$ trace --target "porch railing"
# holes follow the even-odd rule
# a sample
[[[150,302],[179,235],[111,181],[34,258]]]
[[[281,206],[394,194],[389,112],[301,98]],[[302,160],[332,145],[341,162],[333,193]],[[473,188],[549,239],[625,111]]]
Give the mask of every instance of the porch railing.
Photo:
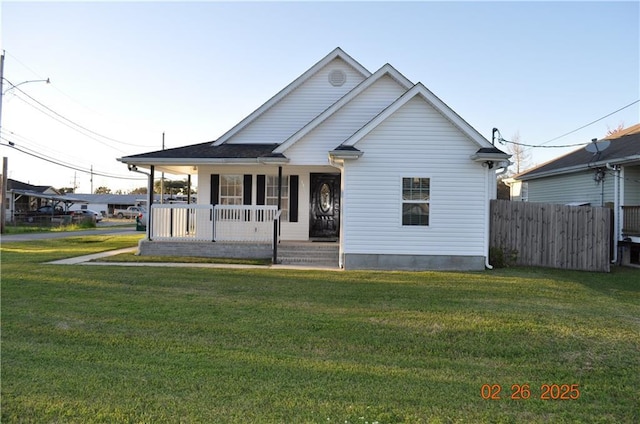
[[[213,241],[213,227],[212,223],[213,213],[213,205],[175,204],[153,204],[151,207],[151,224],[150,239],[158,241],[164,240]]]
[[[622,232],[626,235],[640,235],[640,206],[623,206],[623,221]]]
[[[279,214],[276,206],[228,205],[159,204],[154,204],[151,208],[151,220],[150,239],[157,241],[226,241],[249,242],[274,242],[273,230],[274,225],[279,225]]]
[[[259,242],[266,242],[273,241],[272,229],[277,216],[277,206],[222,205],[216,205],[214,209],[215,224],[214,227],[214,241],[236,241]]]

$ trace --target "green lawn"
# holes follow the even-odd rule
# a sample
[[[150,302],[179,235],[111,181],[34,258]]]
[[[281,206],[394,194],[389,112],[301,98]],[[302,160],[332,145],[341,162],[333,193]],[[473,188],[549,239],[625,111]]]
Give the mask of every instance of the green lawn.
[[[508,269],[475,273],[337,272],[255,269],[250,270],[185,268],[44,265],[45,261],[135,245],[139,236],[99,236],[2,244],[2,422],[109,423],[304,423],[537,422],[636,423],[640,421],[640,270],[617,269],[610,274],[528,269]],[[499,400],[485,400],[482,396],[483,385],[500,385]],[[544,384],[550,386],[549,397],[580,395],[577,399],[540,400]],[[520,385],[529,399],[511,400],[512,385]],[[485,388],[485,395],[494,395],[497,386]]]

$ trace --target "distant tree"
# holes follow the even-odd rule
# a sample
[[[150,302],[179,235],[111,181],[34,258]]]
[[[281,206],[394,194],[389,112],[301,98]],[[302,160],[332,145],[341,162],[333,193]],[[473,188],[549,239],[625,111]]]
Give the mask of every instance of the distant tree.
[[[148,189],[146,188],[148,187],[141,187],[134,189],[129,192],[129,194],[147,194]]]
[[[107,188],[109,187],[102,186],[95,189],[94,194],[111,194],[111,189]]]
[[[513,164],[509,172],[511,175],[518,174],[529,168],[531,165],[531,152],[525,149],[527,148],[521,144],[521,140],[519,132],[517,132],[511,137],[511,141],[507,145],[507,152],[513,156],[509,159]]]
[[[607,125],[608,130],[606,136],[608,138],[617,134],[618,133],[622,132],[622,131],[624,128],[624,122],[620,122],[618,125],[618,126],[613,129],[612,129],[608,126]]]
[[[504,179],[507,178],[504,174],[503,176],[499,177],[497,181],[497,199],[506,200],[510,200],[510,188],[506,183],[505,185]]]
[[[72,187],[62,187],[64,188],[59,188],[58,190],[61,194],[74,193],[74,188]]]
[[[154,190],[157,194],[161,192],[161,184],[164,189],[164,194],[186,194],[187,190],[187,180],[172,180],[164,179],[164,184],[159,180],[155,181],[154,186]]]

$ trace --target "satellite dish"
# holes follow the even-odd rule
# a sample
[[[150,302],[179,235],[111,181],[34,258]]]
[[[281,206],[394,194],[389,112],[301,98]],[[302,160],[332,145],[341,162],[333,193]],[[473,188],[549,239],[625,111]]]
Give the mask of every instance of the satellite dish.
[[[585,150],[591,153],[592,153],[596,154],[601,152],[608,148],[610,144],[610,140],[605,140],[597,141],[594,139],[591,143],[586,146],[585,145]]]

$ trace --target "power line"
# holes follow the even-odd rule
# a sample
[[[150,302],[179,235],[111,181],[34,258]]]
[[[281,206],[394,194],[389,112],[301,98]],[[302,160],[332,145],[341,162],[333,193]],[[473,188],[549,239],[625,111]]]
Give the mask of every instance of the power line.
[[[542,147],[542,145],[546,144],[576,132],[589,126],[606,118],[627,108],[635,104],[640,102],[640,99],[638,99],[602,117],[588,123],[576,129],[541,143],[537,146],[529,146],[532,147]],[[564,146],[567,147],[573,147],[571,146]],[[555,147],[560,147],[559,145]]]
[[[580,127],[559,136],[553,138],[542,143],[536,145],[517,142],[504,139],[498,131],[497,132],[499,136],[495,139],[499,142],[503,144],[507,143],[511,144],[525,147],[530,148],[563,148],[578,147],[590,143],[588,142],[560,145],[547,146],[543,145],[576,132],[589,126],[608,117],[640,102],[640,99],[638,99],[606,115]]]
[[[78,128],[84,131],[115,143],[136,147],[151,147],[147,145],[141,145],[123,141],[112,138],[99,133],[88,128],[64,116],[31,96],[5,78],[5,79],[12,87],[14,89],[32,101],[56,116]],[[16,96],[26,103],[53,119],[56,119],[36,107],[30,104],[23,99],[20,98],[20,96]],[[100,142],[100,141],[86,134],[82,134],[88,137]],[[108,146],[113,148],[113,146]]]
[[[3,126],[0,130],[0,134],[11,138],[14,142],[17,140],[23,145],[27,145],[31,148],[35,148],[37,152],[42,154],[46,151],[59,157],[66,156],[70,160],[76,162],[80,162],[86,159],[82,158],[70,156],[65,152],[60,152],[56,150],[52,149],[47,146],[42,145],[35,141],[29,138],[19,134]]]
[[[589,142],[578,143],[574,144],[560,145],[547,146],[527,144],[526,143],[522,143],[506,140],[501,137],[497,140],[503,144],[507,143],[520,146],[532,148],[562,148],[575,147],[582,146],[589,143]]]
[[[140,180],[147,180],[144,178],[135,178],[116,175],[94,170],[89,170],[73,165],[65,163],[56,159],[52,158],[30,151],[31,149],[19,147],[12,141],[1,135],[0,138],[9,144],[0,144],[1,146],[9,147],[28,155],[47,162],[83,173],[101,176],[107,178],[142,181]]]
[[[19,96],[16,96],[19,100],[43,114],[76,132],[101,144],[105,146],[115,150],[121,153],[124,153],[124,151],[120,149],[110,145],[99,139],[89,134],[87,134],[81,130],[81,125],[79,128],[72,125],[52,115],[48,112],[31,103],[24,99]]]

